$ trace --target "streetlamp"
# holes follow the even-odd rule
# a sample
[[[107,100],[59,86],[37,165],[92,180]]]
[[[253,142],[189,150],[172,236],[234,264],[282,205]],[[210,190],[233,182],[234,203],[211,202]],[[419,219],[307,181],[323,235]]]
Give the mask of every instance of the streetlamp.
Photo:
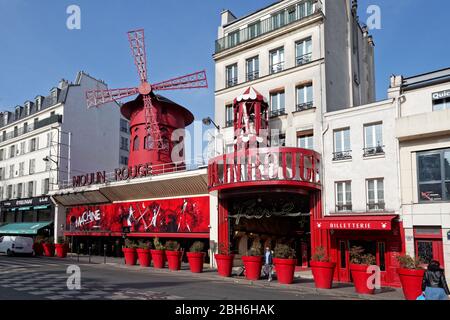
[[[217,141],[217,136],[221,135],[220,134],[220,126],[219,126],[209,117],[207,117],[202,120],[202,121],[205,126],[210,126],[212,123],[217,130],[218,132],[218,134],[214,136],[214,156],[221,153],[218,152]]]

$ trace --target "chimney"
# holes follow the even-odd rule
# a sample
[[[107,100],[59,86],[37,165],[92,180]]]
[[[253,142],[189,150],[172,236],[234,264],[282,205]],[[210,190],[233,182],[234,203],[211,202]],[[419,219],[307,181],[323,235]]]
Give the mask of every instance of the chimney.
[[[355,18],[357,16],[358,2],[357,0],[352,0],[351,8],[352,14]]]
[[[63,89],[69,85],[68,80],[62,79],[61,79],[58,85],[59,90],[60,89]]]
[[[226,9],[223,9],[221,13],[221,26],[224,26],[237,19],[231,11]]]

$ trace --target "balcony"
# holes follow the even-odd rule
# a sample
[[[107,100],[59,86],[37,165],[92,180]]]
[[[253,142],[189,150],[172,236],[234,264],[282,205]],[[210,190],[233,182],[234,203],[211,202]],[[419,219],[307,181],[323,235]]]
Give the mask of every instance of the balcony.
[[[253,71],[255,72],[251,72],[247,73],[246,77],[246,81],[251,81],[255,80],[259,78],[259,71]]]
[[[299,66],[306,64],[312,61],[312,53],[309,53],[302,56],[296,57],[296,65]]]
[[[365,148],[363,149],[364,153],[363,155],[364,157],[368,157],[380,155],[384,155],[385,154],[384,150],[384,146],[376,146],[378,147],[373,147]]]
[[[227,79],[226,84],[226,86],[227,88],[235,86],[238,84],[238,78],[236,77],[237,78],[233,78]]]
[[[296,105],[296,111],[299,112],[308,110],[313,109],[314,109],[314,105],[312,101],[311,102],[301,103]]]
[[[352,210],[352,203],[347,203],[345,204],[337,204],[336,207],[336,212],[351,212]]]
[[[282,109],[275,109],[270,111],[270,117],[275,117],[283,115],[287,114],[286,113],[284,108]]]
[[[274,74],[280,72],[284,70],[284,62],[279,62],[281,63],[274,64],[270,66],[270,74]]]
[[[232,120],[226,120],[225,127],[230,127],[234,125],[234,121]]]
[[[262,36],[274,31],[278,30],[284,27],[305,19],[320,11],[319,6],[316,6],[317,0],[307,0],[305,1],[300,1],[296,4],[287,8],[280,13],[250,25],[238,31],[232,33],[220,39],[216,40],[215,51],[216,54]]]
[[[380,201],[376,203],[372,202],[367,203],[367,210],[368,212],[377,211],[384,211],[385,209],[385,203],[382,201]]]
[[[347,160],[352,159],[352,151],[350,150],[346,151],[342,151],[336,152],[333,153],[333,159],[331,160],[336,161]]]
[[[52,116],[32,124],[30,124],[25,127],[23,126],[5,134],[0,135],[0,143],[20,136],[27,133],[55,123],[62,123],[62,115],[52,115]]]
[[[280,147],[281,148],[274,147],[270,148],[265,148],[241,150],[219,156],[210,160],[208,167],[208,186],[210,190],[238,188],[254,186],[260,186],[277,185],[303,187],[309,189],[321,189],[320,175],[321,161],[320,155],[315,151],[298,148]]]

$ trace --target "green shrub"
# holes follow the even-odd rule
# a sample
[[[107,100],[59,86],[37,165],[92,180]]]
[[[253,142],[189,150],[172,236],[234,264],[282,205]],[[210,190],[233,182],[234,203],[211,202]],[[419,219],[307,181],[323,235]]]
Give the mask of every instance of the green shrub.
[[[326,253],[325,248],[321,246],[317,246],[315,249],[315,253],[312,256],[312,261],[319,262],[328,262],[330,261],[329,258]]]
[[[296,255],[295,250],[288,245],[286,244],[277,244],[274,251],[274,256],[275,258],[284,259],[295,259]]]
[[[165,250],[170,251],[179,251],[180,249],[180,245],[177,241],[169,240],[170,241],[166,241],[165,246]]]
[[[191,247],[190,248],[190,252],[202,252],[204,248],[204,243],[200,241],[195,241]]]

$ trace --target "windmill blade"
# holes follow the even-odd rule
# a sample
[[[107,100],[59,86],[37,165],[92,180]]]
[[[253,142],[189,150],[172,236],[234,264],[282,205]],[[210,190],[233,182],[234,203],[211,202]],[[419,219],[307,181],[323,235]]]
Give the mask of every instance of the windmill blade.
[[[205,70],[198,72],[179,77],[151,85],[152,90],[174,90],[181,89],[202,88],[207,88],[208,84]]]
[[[124,88],[120,89],[91,90],[86,92],[87,107],[89,108],[110,102],[133,95],[138,94],[139,92],[138,88]]]
[[[157,121],[157,115],[156,110],[153,106],[151,100],[152,99],[150,95],[143,96],[145,117],[147,132],[147,144],[150,142],[148,140],[150,136],[153,142],[152,145],[152,149],[158,149],[161,138],[160,132],[159,125]],[[144,147],[149,148],[148,144]]]
[[[128,37],[131,49],[141,82],[142,83],[147,82],[147,63],[145,43],[144,30],[142,29],[132,31],[128,32]]]

